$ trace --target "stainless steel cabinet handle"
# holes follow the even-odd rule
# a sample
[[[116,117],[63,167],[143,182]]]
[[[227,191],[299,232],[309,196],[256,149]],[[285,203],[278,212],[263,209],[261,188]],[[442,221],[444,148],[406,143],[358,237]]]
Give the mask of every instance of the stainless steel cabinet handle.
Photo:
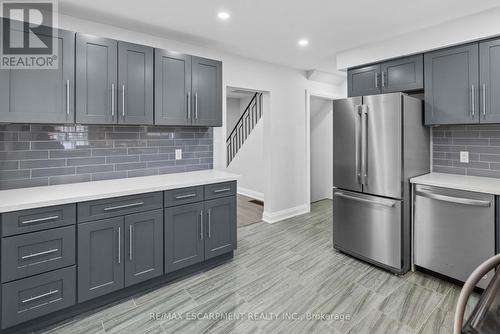
[[[31,258],[40,256],[54,253],[59,251],[59,249],[55,248],[57,249],[53,249],[36,253],[24,256],[21,257],[22,261],[23,260]]]
[[[129,260],[132,261],[133,257],[133,226],[131,225],[129,225]]]
[[[444,195],[426,192],[424,191],[417,191],[416,196],[426,197],[427,198],[442,201],[459,204],[470,205],[470,206],[489,207],[491,206],[491,202],[489,201],[478,200],[466,198],[462,198]]]
[[[115,106],[115,86],[113,83],[111,86],[111,114],[114,118]]]
[[[122,117],[125,117],[125,85],[122,85]]]
[[[231,188],[225,188],[221,189],[217,189],[212,192],[216,193],[219,193],[226,192],[231,190]]]
[[[211,238],[211,209],[208,209],[208,238]]]
[[[26,303],[30,302],[55,294],[59,292],[59,290],[50,290],[49,292],[33,297],[23,300],[22,299],[22,303]]]
[[[203,210],[201,210],[200,213],[200,240],[203,240],[204,237],[203,224],[204,226],[203,221]]]
[[[486,116],[486,84],[483,83],[482,86],[482,98],[483,114],[483,118],[487,117]]]
[[[117,245],[118,251],[118,264],[122,263],[121,262],[121,229],[122,228],[118,227],[118,247]]]
[[[191,94],[189,91],[187,94],[187,106],[186,110],[187,114],[187,119],[190,119],[191,117]]]
[[[138,203],[134,203],[117,206],[104,208],[103,211],[110,211],[114,210],[128,208],[142,205],[146,204],[143,202],[136,202]]]
[[[382,200],[371,200],[364,198],[356,197],[345,194],[341,192],[337,192],[333,194],[335,196],[347,199],[361,202],[389,207],[393,207],[395,206],[397,202],[396,201]]]
[[[34,219],[23,221],[20,223],[24,225],[30,224],[42,222],[59,219],[59,216],[57,215],[53,216],[47,217],[42,218]]]
[[[381,73],[382,79],[382,88],[384,88],[386,83],[385,82],[385,72],[383,72]]]
[[[176,199],[183,199],[195,197],[197,196],[194,192],[193,194],[179,195],[174,198]]]
[[[472,117],[476,116],[475,115],[475,89],[474,85],[471,85],[471,105]]]
[[[67,115],[70,115],[70,80],[67,80],[66,85],[66,106],[67,110],[66,111]]]
[[[198,95],[196,91],[195,96],[195,119],[198,119]]]
[[[378,72],[375,72],[375,88],[379,88],[378,83],[378,74],[379,76]]]

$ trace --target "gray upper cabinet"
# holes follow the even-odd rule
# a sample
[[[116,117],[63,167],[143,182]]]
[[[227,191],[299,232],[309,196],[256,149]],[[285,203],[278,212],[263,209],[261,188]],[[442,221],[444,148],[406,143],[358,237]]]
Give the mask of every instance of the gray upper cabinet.
[[[163,209],[159,210],[125,216],[125,233],[126,237],[125,248],[125,286],[129,286],[161,275],[163,274]]]
[[[124,221],[123,217],[117,217],[78,225],[78,276],[78,302],[82,302],[114,291],[124,287]]]
[[[123,42],[118,42],[118,83],[119,95],[118,104],[118,123],[123,124],[153,124],[153,48],[145,46]]]
[[[500,39],[497,39],[479,43],[480,65],[480,99],[481,103],[480,108],[480,123],[500,123],[500,96],[499,92],[500,82]]]
[[[169,273],[188,266],[204,261],[204,230],[203,221],[204,207],[203,202],[198,202],[169,208],[165,209],[165,272]]]
[[[380,87],[380,78],[381,68],[380,63],[376,65],[368,66],[362,68],[352,69],[348,70],[348,97],[358,96],[378,94],[381,92]]]
[[[206,222],[205,233],[205,259],[209,259],[234,250],[236,246],[236,200],[235,196],[232,196],[205,201]]]
[[[386,93],[406,91],[419,90],[423,90],[423,54],[407,57],[385,62],[381,64],[381,81],[382,93]]]
[[[157,49],[155,51],[155,124],[164,125],[190,125],[192,116],[191,111],[192,107],[191,100],[191,56],[183,54]]]
[[[0,114],[0,122],[43,123],[74,123],[74,91],[75,83],[74,74],[75,62],[74,33],[58,29],[58,36],[53,39],[58,48],[59,65],[57,69],[24,69],[12,70],[0,69]]]
[[[222,126],[222,63],[219,61],[197,57],[192,57],[192,92],[194,100],[193,125],[204,126]]]
[[[117,124],[117,42],[114,40],[81,34],[76,34],[76,122],[86,124]]]
[[[428,125],[439,124],[467,124],[479,122],[479,114],[478,83],[479,75],[478,44],[467,44],[469,45],[460,46],[428,53],[424,55],[425,87],[425,123]]]

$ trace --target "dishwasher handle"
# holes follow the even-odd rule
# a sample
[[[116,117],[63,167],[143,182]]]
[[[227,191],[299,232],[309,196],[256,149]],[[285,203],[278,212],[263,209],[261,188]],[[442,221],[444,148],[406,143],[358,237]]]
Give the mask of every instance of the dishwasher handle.
[[[438,194],[424,191],[416,191],[416,196],[426,197],[426,198],[458,204],[462,204],[466,205],[484,207],[491,207],[491,202],[489,201],[479,200],[467,198],[456,197]]]

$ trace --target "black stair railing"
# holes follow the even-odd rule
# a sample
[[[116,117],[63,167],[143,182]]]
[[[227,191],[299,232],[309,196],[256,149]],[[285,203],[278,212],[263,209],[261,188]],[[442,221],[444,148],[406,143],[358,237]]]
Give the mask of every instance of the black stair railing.
[[[226,140],[227,166],[228,166],[244,143],[262,116],[262,93],[255,93],[245,110],[232,130]]]

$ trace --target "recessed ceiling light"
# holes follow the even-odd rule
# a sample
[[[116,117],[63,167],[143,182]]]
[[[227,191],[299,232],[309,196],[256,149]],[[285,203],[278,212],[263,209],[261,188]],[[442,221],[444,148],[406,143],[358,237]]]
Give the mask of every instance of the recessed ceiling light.
[[[306,39],[301,39],[298,41],[298,45],[302,47],[304,47],[308,45],[309,43],[310,42]]]
[[[230,18],[230,14],[228,12],[224,11],[219,11],[217,15],[219,19],[224,20],[228,20]]]

